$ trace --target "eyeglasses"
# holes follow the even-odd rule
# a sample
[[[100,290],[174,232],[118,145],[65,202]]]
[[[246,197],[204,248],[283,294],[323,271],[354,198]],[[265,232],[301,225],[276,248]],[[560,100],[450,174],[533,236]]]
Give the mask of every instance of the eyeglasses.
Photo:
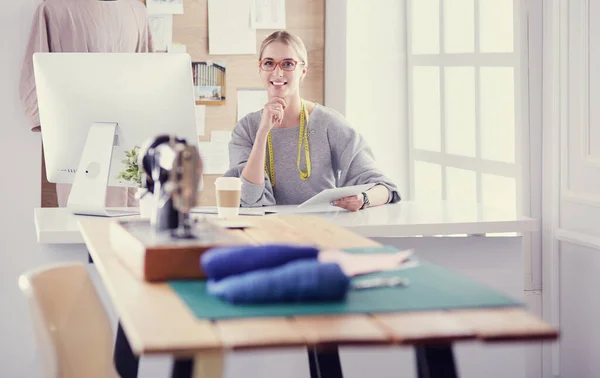
[[[259,62],[259,66],[261,70],[266,71],[274,71],[278,65],[282,70],[287,71],[294,71],[299,62],[291,59],[285,59],[281,61],[276,61],[272,59],[264,59]]]

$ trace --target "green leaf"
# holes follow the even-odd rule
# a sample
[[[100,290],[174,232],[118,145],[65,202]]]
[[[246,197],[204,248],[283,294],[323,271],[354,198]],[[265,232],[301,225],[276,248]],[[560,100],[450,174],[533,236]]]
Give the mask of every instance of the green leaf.
[[[124,151],[126,159],[120,161],[124,166],[117,176],[117,179],[121,179],[131,181],[137,183],[138,185],[141,184],[143,172],[143,168],[138,164],[139,146],[135,146],[131,151]]]

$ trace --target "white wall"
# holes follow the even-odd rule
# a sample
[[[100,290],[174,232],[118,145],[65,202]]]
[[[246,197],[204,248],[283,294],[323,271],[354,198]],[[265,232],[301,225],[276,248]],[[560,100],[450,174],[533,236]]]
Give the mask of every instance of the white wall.
[[[33,219],[33,208],[40,205],[41,146],[39,134],[30,132],[21,110],[18,94],[18,83],[21,64],[35,7],[38,1],[31,0],[3,1],[0,16],[0,52],[0,123],[3,129],[3,135],[0,139],[0,162],[2,166],[2,177],[0,187],[0,193],[2,214],[0,218],[0,251],[2,258],[0,266],[0,328],[0,377],[32,377],[34,373],[34,347],[27,306],[20,294],[17,282],[20,273],[43,264],[72,259],[85,260],[85,256],[79,256],[67,250],[58,250],[53,254],[42,254],[36,240]]]
[[[403,198],[408,199],[408,139],[407,134],[405,34],[405,4],[403,0],[352,1],[326,0],[326,9],[325,96],[325,104],[343,113],[356,130],[362,134],[372,149],[380,167],[398,186]]]

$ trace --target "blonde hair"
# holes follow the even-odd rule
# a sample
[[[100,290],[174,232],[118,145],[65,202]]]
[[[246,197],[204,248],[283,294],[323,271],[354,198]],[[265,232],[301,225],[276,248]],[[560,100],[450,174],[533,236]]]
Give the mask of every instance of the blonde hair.
[[[260,47],[259,60],[262,60],[264,51],[267,46],[273,42],[281,42],[286,44],[292,47],[298,56],[301,62],[306,66],[308,65],[308,61],[307,52],[306,48],[302,40],[297,36],[287,32],[288,31],[276,31],[271,34],[263,40]]]

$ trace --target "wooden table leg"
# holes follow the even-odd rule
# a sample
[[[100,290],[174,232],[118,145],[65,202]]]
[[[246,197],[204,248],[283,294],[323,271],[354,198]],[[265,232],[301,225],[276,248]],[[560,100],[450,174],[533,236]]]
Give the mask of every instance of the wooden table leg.
[[[211,351],[205,352],[196,356],[194,363],[194,378],[220,378],[224,377],[224,350],[219,350],[217,351]]]
[[[222,378],[224,369],[224,351],[210,351],[204,353],[198,354],[195,359],[176,359],[174,362],[171,375],[171,378]]]
[[[419,346],[415,347],[416,352],[417,372],[418,378],[457,378],[458,376],[455,365],[451,343],[442,345],[433,345]]]
[[[343,378],[341,364],[337,347],[332,347],[325,350],[318,350],[316,347],[308,348],[308,355],[311,378]]]

